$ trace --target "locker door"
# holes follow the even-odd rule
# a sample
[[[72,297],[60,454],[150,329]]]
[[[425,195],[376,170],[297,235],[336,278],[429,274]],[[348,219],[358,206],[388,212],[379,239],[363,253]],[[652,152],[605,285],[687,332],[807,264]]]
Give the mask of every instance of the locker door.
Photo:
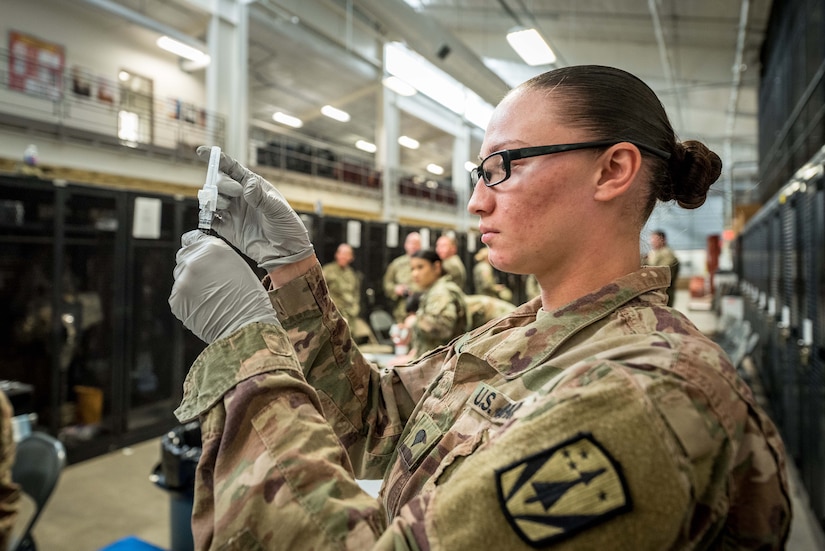
[[[316,233],[314,243],[317,255],[322,265],[334,261],[334,253],[340,243],[346,242],[346,220],[338,218],[323,216],[318,219],[318,232]]]
[[[760,289],[761,333],[765,339],[765,345],[763,349],[763,364],[774,391],[772,397],[774,415],[778,426],[782,429],[785,417],[785,385],[784,374],[781,368],[783,359],[779,352],[780,348],[779,344],[780,338],[777,326],[776,305],[781,283],[782,252],[781,247],[781,222],[779,216],[778,209],[774,209],[767,220],[766,251],[766,270],[764,284]]]
[[[386,223],[380,222],[365,222],[363,226],[362,245],[358,255],[361,259],[360,270],[363,274],[362,289],[362,317],[368,319],[370,312],[377,307],[386,309],[383,299],[382,283],[384,272],[390,260],[386,244]]]
[[[810,468],[811,472],[808,491],[812,498],[814,510],[821,523],[825,517],[825,469],[821,466],[825,465],[825,414],[825,181],[820,181],[819,187],[813,200],[813,208],[811,238],[812,243],[811,268],[813,276],[810,282],[810,292],[808,296],[808,311],[812,321],[813,343],[810,348],[809,368],[811,389],[814,398],[811,416],[814,427],[810,433],[805,434],[806,439],[817,438],[816,456]]]
[[[818,287],[823,267],[823,235],[825,231],[825,213],[823,209],[823,193],[821,183],[816,187],[811,187],[802,199],[800,229],[802,233],[802,254],[801,271],[803,275],[803,295],[800,303],[802,326],[801,337],[797,342],[802,379],[801,405],[801,452],[800,469],[804,485],[807,489],[812,507],[818,519],[825,519],[825,473],[821,467],[825,462],[825,446],[822,441],[825,436],[823,392],[823,362],[816,350],[816,338],[822,329],[818,309],[818,301],[823,293]],[[809,343],[809,337],[813,337],[814,343]]]
[[[175,423],[172,413],[180,401],[183,377],[179,369],[174,369],[178,343],[167,337],[173,334],[179,323],[171,313],[168,302],[169,292],[172,286],[176,252],[180,245],[178,222],[187,230],[196,224],[196,218],[191,209],[186,219],[176,222],[176,212],[181,205],[171,196],[150,196],[140,193],[130,193],[128,199],[127,230],[130,234],[126,256],[126,308],[129,337],[126,341],[123,363],[125,373],[123,393],[127,430],[132,431],[151,427],[160,423]],[[147,209],[156,209],[159,217],[155,223]],[[140,222],[148,216],[151,222]]]
[[[775,357],[777,368],[781,371],[782,389],[782,430],[787,450],[791,456],[798,460],[800,455],[800,384],[796,345],[796,336],[798,332],[798,296],[797,292],[799,247],[797,225],[798,194],[794,194],[780,205],[781,236],[779,246],[781,252],[780,275],[775,295],[776,305],[775,311],[778,318],[776,334]]]

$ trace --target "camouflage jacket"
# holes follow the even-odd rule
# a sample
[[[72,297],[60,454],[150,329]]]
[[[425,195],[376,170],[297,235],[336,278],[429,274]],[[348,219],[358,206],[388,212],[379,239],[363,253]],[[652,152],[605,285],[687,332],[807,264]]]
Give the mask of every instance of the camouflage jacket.
[[[477,294],[465,295],[465,301],[469,315],[471,329],[476,329],[493,320],[506,315],[515,310],[516,306],[509,302],[495,297]]]
[[[15,445],[12,424],[13,411],[10,403],[4,392],[0,390],[0,549],[4,550],[8,548],[10,538],[16,520],[20,493],[19,486],[12,481],[12,468],[15,456]]]
[[[383,276],[383,288],[385,296],[394,303],[393,314],[394,319],[398,322],[403,321],[406,316],[406,306],[405,308],[406,296],[395,296],[395,287],[400,284],[406,286],[410,292],[414,292],[418,291],[417,287],[412,279],[412,274],[410,258],[407,254],[395,258],[390,262]]]
[[[188,373],[178,417],[183,421],[201,416],[204,447],[196,478],[193,527],[197,549],[378,549],[382,550],[533,549],[782,549],[791,517],[783,444],[776,430],[722,352],[678,312],[664,307],[667,268],[644,268],[554,311],[541,311],[539,299],[526,303],[505,318],[474,331],[408,365],[380,369],[364,361],[329,298],[318,266],[270,295],[283,326],[254,323],[208,346]],[[378,500],[361,491],[355,479],[385,477]]]
[[[411,348],[415,350],[418,356],[447,343],[453,339],[467,332],[469,320],[465,296],[458,286],[447,276],[442,276],[428,289],[422,294],[416,315],[411,344]]]
[[[466,288],[467,275],[465,266],[458,255],[454,255],[442,261],[443,270],[451,277],[453,282],[464,292]]]

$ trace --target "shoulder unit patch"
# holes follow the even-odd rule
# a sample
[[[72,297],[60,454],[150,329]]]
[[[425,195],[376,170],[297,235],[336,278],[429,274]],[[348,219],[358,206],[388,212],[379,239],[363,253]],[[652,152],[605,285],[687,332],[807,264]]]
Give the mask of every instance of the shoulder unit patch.
[[[632,509],[631,498],[620,466],[590,433],[580,433],[556,446],[525,458],[496,471],[496,481],[499,501],[506,518],[519,536],[532,547],[539,547],[568,538],[577,533]]]

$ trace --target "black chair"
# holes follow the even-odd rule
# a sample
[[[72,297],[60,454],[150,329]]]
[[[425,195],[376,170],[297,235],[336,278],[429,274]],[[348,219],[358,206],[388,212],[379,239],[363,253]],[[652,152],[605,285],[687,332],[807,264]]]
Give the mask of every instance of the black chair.
[[[58,440],[45,432],[33,432],[17,443],[17,448],[12,473],[12,480],[21,486],[22,491],[32,499],[35,505],[35,510],[21,534],[17,542],[12,544],[11,549],[15,551],[33,551],[37,549],[32,534],[32,530],[54,489],[66,464],[66,455],[64,445]]]
[[[390,328],[395,322],[391,314],[384,310],[380,309],[376,309],[371,312],[369,316],[370,325],[379,344],[388,345],[392,345],[393,343],[390,333]]]

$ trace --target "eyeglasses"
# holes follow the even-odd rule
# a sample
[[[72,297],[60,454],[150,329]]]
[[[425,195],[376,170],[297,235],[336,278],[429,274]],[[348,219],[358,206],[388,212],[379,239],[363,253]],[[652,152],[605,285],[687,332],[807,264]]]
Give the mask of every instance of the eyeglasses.
[[[668,152],[629,140],[603,140],[598,141],[530,147],[497,151],[489,155],[476,167],[470,171],[471,181],[474,188],[481,179],[488,188],[500,184],[509,178],[511,174],[511,162],[516,160],[577,150],[608,147],[625,142],[633,144],[641,150],[666,160],[671,156]]]

